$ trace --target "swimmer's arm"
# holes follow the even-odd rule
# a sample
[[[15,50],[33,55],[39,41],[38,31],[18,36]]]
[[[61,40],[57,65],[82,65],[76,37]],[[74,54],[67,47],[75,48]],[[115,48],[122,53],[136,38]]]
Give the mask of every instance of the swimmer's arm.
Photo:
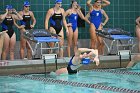
[[[14,19],[14,24],[19,30],[20,27],[16,22]]]
[[[14,25],[19,29],[22,29],[26,26],[22,25],[18,25],[15,19],[14,21]],[[23,12],[21,11],[18,13],[22,16],[23,16]]]
[[[45,22],[45,29],[48,30],[48,26],[49,20],[52,14],[52,13],[51,9],[49,9],[46,15]]]
[[[90,12],[93,8],[93,7],[91,3],[92,0],[87,0],[87,3],[86,3],[89,8]]]
[[[80,60],[82,57],[79,55],[83,52],[90,52],[87,57],[89,57],[95,61],[97,66],[98,66],[100,62],[99,61],[98,54],[98,50],[91,49],[85,48],[78,48],[77,52],[75,52],[75,59],[77,56],[77,59],[75,60]],[[94,59],[93,56],[93,55],[95,55]],[[78,59],[78,58],[79,58],[80,59]]]
[[[23,17],[14,9],[13,8],[13,13],[15,13],[11,16],[15,19],[18,20],[23,20]]]
[[[136,20],[136,24],[140,27],[140,18],[139,16]]]
[[[20,28],[20,27],[16,22],[16,20],[14,20],[14,24],[19,30]],[[23,14],[21,10],[19,13],[22,17],[22,13]]]
[[[133,66],[137,63],[140,62],[140,55],[137,55],[133,57],[132,62],[131,60],[127,66],[127,68],[129,68]]]
[[[75,55],[79,55],[78,56],[82,53],[87,52],[91,52],[92,50],[93,49],[85,48],[78,48],[78,49],[75,53]]]
[[[63,23],[67,33],[68,33],[68,29],[66,19],[66,14],[64,10],[64,8],[62,12],[63,16]]]
[[[2,23],[2,21],[1,16],[3,15],[0,15],[0,23]]]
[[[92,51],[87,55],[91,58],[90,59],[98,58],[98,50],[96,49],[94,50],[93,48]]]
[[[36,20],[34,16],[34,13],[32,12],[30,12],[31,16],[32,23],[31,28],[35,28],[34,27],[36,23]]]
[[[90,23],[90,21],[86,18],[84,16],[80,9],[78,9],[77,12],[81,19],[85,20],[89,25]]]
[[[102,23],[103,26],[108,22],[109,18],[105,11],[103,10],[102,9],[103,16],[104,14],[105,20],[103,24]]]
[[[94,50],[93,48],[92,50],[89,54],[89,56],[92,56],[92,58],[94,54],[96,58],[97,56],[98,58],[98,50],[96,49]]]
[[[88,55],[90,58],[92,60],[96,62],[96,66],[97,66],[101,63],[99,61],[98,50],[96,50],[92,49],[92,53],[91,51]],[[93,57],[94,54],[95,57]]]
[[[132,61],[130,61],[127,66],[126,68],[129,68],[133,66],[134,64],[134,62]]]
[[[0,38],[1,36],[2,35],[8,31],[9,30],[5,30],[5,31],[0,32]]]
[[[85,17],[85,21],[89,24],[90,24],[89,17],[90,17],[90,13],[88,11],[88,13]]]
[[[65,13],[65,15],[64,13],[65,18],[70,15],[71,11],[69,8]],[[71,26],[71,23],[69,23],[68,22],[67,27]]]
[[[64,16],[67,17],[70,13],[70,9],[69,9],[65,12]]]
[[[110,1],[106,0],[102,0],[103,2],[104,3],[100,6],[104,7],[110,5]]]
[[[84,20],[85,18],[83,14],[80,9],[77,9],[77,12],[80,17],[80,18]]]
[[[6,9],[6,13],[5,13],[1,15],[0,16],[0,23],[2,23],[5,18],[6,17],[8,13],[8,9]]]

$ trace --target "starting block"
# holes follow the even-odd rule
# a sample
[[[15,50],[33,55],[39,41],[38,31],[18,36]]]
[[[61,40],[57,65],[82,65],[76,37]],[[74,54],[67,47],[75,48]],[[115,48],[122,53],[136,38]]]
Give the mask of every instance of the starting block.
[[[45,72],[46,74],[46,60],[49,59],[55,59],[56,69],[57,71],[57,54],[42,54],[41,57],[42,58],[44,63]]]
[[[57,58],[57,54],[43,54],[42,53],[41,58],[46,60],[47,59],[56,59]]]
[[[129,59],[130,62],[131,60],[131,51],[129,50],[119,50],[118,53],[119,58],[120,62],[120,67],[123,67],[121,65],[122,61],[122,57],[123,58],[127,59],[125,58]]]

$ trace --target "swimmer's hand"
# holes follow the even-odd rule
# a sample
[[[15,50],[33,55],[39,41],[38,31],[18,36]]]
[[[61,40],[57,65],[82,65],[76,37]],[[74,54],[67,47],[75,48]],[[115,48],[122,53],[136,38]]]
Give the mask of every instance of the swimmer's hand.
[[[12,9],[12,11],[14,14],[18,14],[17,13],[16,9]]]
[[[8,9],[6,7],[6,13],[8,13]]]
[[[105,26],[105,24],[103,23],[100,24],[103,26]]]
[[[66,33],[67,37],[69,37],[69,32],[67,28]]]
[[[24,29],[25,27],[25,25],[20,25],[22,26],[18,26],[18,29]]]
[[[77,10],[80,10],[81,8],[81,6],[79,5],[77,5]]]
[[[34,25],[29,26],[32,28],[34,28]]]
[[[0,32],[0,35],[2,35],[8,31],[9,30],[5,30],[5,31]]]
[[[100,63],[99,60],[99,58],[97,57],[95,57],[94,60],[96,64],[97,67]]]
[[[72,25],[73,24],[69,23],[68,22],[67,27],[71,27]]]

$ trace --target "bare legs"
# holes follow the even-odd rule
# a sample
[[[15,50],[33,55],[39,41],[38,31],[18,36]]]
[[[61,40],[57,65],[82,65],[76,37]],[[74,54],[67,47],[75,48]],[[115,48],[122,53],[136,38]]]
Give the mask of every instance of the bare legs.
[[[16,42],[16,37],[15,32],[11,38],[10,38],[6,32],[4,39],[4,49],[2,53],[2,60],[6,60],[7,54],[10,50],[10,60],[14,60],[14,50]]]
[[[62,29],[59,34],[59,35],[62,36],[57,38],[61,41],[59,43],[60,47],[59,52],[59,57],[62,58],[63,56],[63,50],[64,40],[64,36],[63,29]],[[54,28],[50,27],[50,31],[53,31],[50,33],[52,33],[56,34],[56,32]],[[54,43],[49,43],[50,48],[51,47],[54,47]],[[48,52],[51,53],[51,51]]]
[[[95,32],[96,29],[94,25],[95,24],[90,24],[90,27],[89,32],[90,30],[91,43],[90,48],[93,49],[98,49],[100,55],[103,55],[104,51],[104,43],[102,37],[96,35],[96,30]],[[99,30],[102,29],[101,24],[99,27]]]
[[[90,34],[90,39],[91,37],[90,45],[91,50],[92,49],[96,49],[97,38],[95,28],[96,27],[92,24],[90,24],[90,30],[89,28]]]
[[[3,48],[4,38],[5,32],[4,35],[1,31],[0,38],[0,59],[1,61],[1,56]]]
[[[74,54],[77,50],[77,46],[78,34],[78,30],[77,28],[75,32],[73,32],[72,27],[69,27],[69,35],[67,37],[68,45],[67,49],[68,55],[69,58],[71,55],[70,47],[71,48],[72,47],[72,43],[73,43],[74,49]]]
[[[138,40],[138,47],[140,53],[140,27],[136,26],[136,33]]]
[[[27,57],[28,59],[32,59],[32,53],[29,43],[25,38],[24,40],[24,38],[21,34],[20,41],[20,58],[23,59],[24,59],[25,56],[24,55],[25,47],[27,50]]]

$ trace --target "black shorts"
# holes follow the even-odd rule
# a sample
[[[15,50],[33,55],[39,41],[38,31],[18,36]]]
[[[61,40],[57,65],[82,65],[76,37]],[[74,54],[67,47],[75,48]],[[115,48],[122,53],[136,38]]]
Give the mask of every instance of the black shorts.
[[[72,70],[69,64],[67,68],[68,74],[75,74],[79,71],[75,70]]]

